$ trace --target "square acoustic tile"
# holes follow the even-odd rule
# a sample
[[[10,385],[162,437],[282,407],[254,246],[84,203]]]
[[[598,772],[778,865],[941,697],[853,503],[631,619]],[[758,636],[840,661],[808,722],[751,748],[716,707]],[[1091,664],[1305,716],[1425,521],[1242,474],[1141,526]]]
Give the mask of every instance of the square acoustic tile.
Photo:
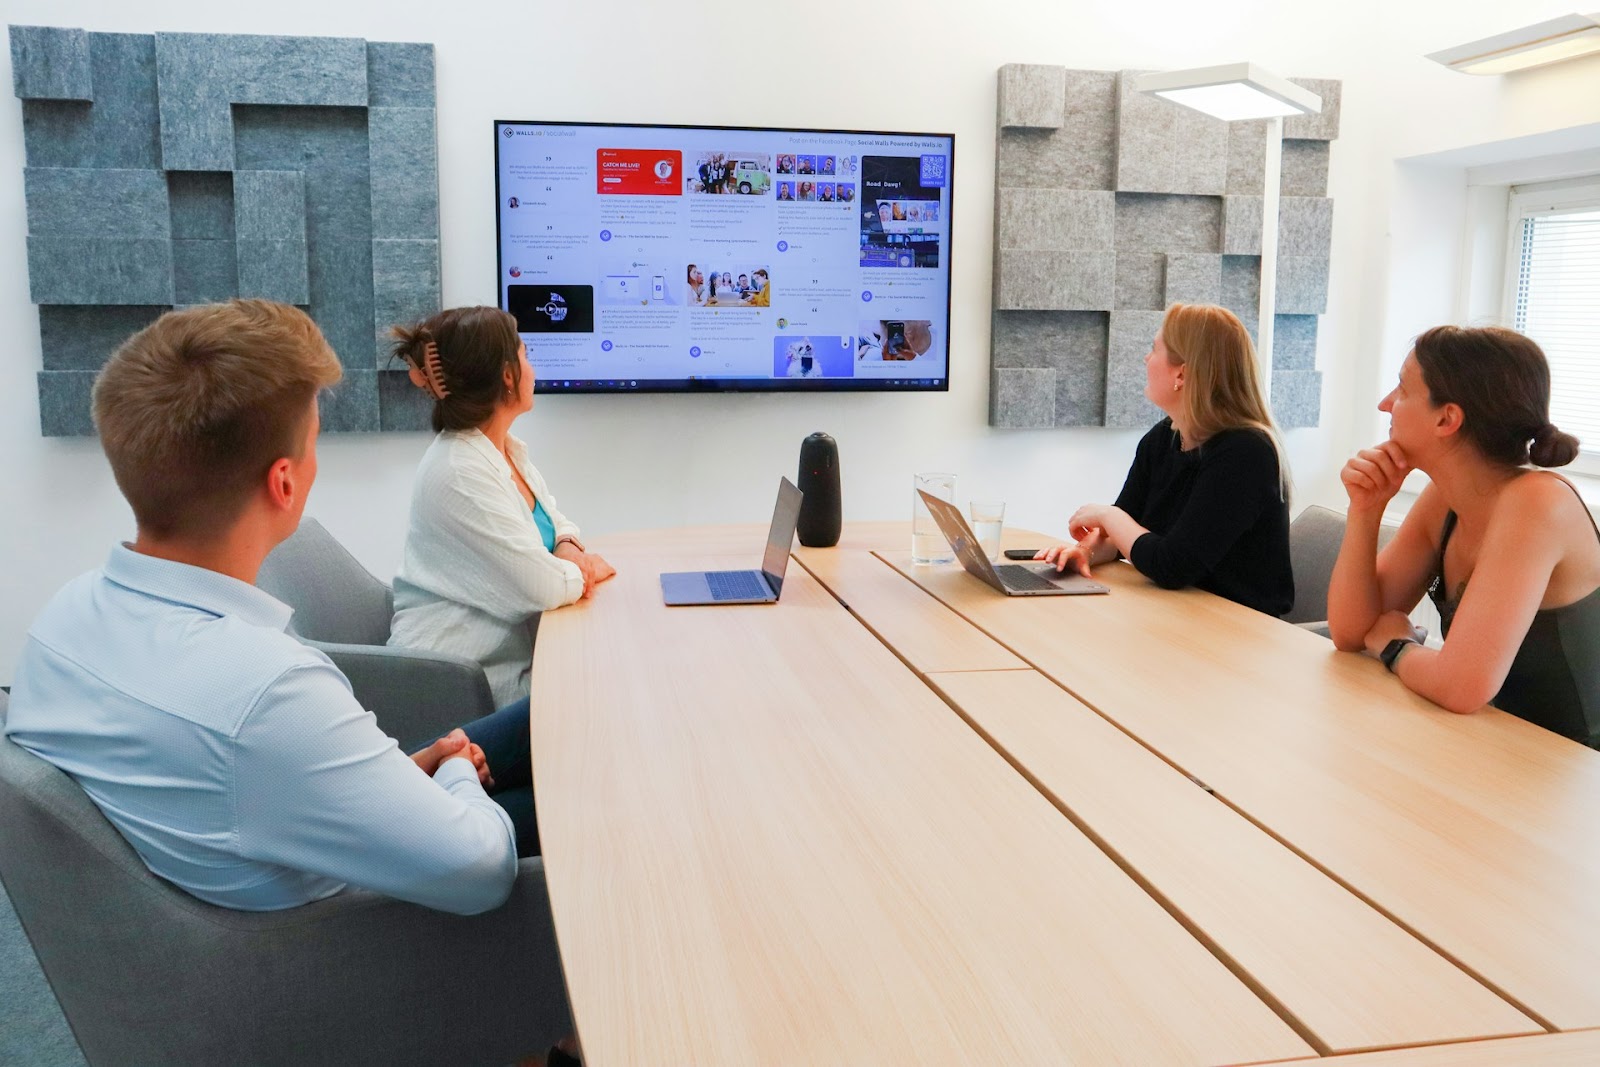
[[[173,170],[228,171],[235,167],[232,106],[236,104],[367,107],[367,44],[360,39],[223,34],[157,33],[155,39],[160,98],[163,165]]]
[[[1287,140],[1283,142],[1282,164],[1280,171],[1280,195],[1287,197],[1300,197],[1319,198],[1327,196],[1330,155],[1330,142],[1315,140]]]
[[[1227,186],[1229,132],[1227,123],[1134,88],[1138,71],[1124,71],[1119,73],[1117,107],[1117,162],[1115,176],[1117,191],[1200,195],[1221,195]]]
[[[174,239],[172,243],[174,295],[174,305],[191,305],[224,301],[240,293],[235,242],[230,239]]]
[[[96,374],[114,350],[130,336],[156,320],[168,309],[165,305],[133,305],[111,306],[87,305],[42,305],[39,311],[43,366],[46,371],[83,371]]]
[[[991,394],[991,426],[1008,429],[1039,429],[1055,426],[1055,371],[1050,368],[997,368],[992,371]]]
[[[1339,80],[1291,78],[1292,82],[1318,95],[1321,101],[1321,111],[1312,115],[1298,115],[1285,119],[1283,136],[1287,139],[1330,141],[1338,138],[1342,107],[1342,84]]]
[[[1168,257],[1160,253],[1146,252],[1119,252],[1115,253],[1115,275],[1114,310],[1161,310],[1166,305],[1166,273]]]
[[[1315,370],[1274,370],[1271,384],[1271,404],[1274,420],[1285,430],[1319,426],[1322,374]]]
[[[1000,426],[1045,425],[1045,398],[1023,399],[1026,386],[1055,389],[1049,425],[1147,426],[1160,415],[1143,397],[1143,358],[1165,308],[1172,303],[1219,303],[1237,314],[1254,337],[1259,313],[1262,212],[1268,125],[1262,121],[1225,123],[1133,89],[1137,71],[1091,71],[1010,64],[1000,71],[996,179],[991,421]],[[1316,316],[1326,310],[1332,207],[1326,196],[1331,142],[1339,130],[1340,83],[1295,79],[1323,97],[1323,112],[1284,123],[1280,179],[1276,364],[1287,376],[1279,399],[1288,426],[1316,424],[1321,379],[1315,370]],[[1098,197],[1111,196],[1111,232],[1107,242]],[[1101,391],[1098,403],[1085,392],[1097,384]]]
[[[1274,319],[1274,342],[1272,360],[1274,370],[1314,370],[1318,329],[1318,318],[1314,315],[1295,315],[1277,314]]]
[[[83,102],[92,101],[94,97],[88,34],[84,30],[36,26],[12,26],[10,40],[15,97],[24,100],[45,100]]]
[[[440,305],[434,48],[427,44],[369,42],[352,38],[214,34],[89,33],[82,30],[13,26],[10,32],[14,83],[22,109],[30,295],[41,308],[41,428],[47,435],[92,433],[85,384],[122,338],[169,309],[245,295],[277,299],[305,307],[348,367],[349,381],[329,407],[328,430],[362,431],[417,426],[415,404],[382,387],[372,345],[392,322],[430,315]]]
[[[1113,246],[1115,198],[1111,192],[1023,188],[997,190],[999,209],[997,241],[1002,249],[1027,249],[1051,251],[1103,251]]]
[[[436,143],[435,112],[431,107],[373,107],[368,110],[368,142],[370,159],[372,238],[437,240],[439,236],[438,176],[432,154],[416,152],[416,145]]]
[[[25,157],[29,167],[166,169],[161,156],[159,115],[154,40],[150,34],[88,34],[92,83],[99,88],[92,103],[50,99],[23,99],[22,104]],[[13,38],[21,27],[12,27]]]
[[[170,304],[174,299],[172,253],[172,242],[166,237],[119,238],[115,237],[28,237],[27,242],[30,296],[35,304]]]
[[[1149,194],[1118,192],[1115,199],[1115,247],[1117,251],[1222,253],[1223,198],[1215,196]]]
[[[1260,294],[1260,262],[1258,256],[1245,256],[1223,255],[1221,268],[1222,294],[1219,303],[1239,317],[1252,337],[1256,337],[1259,316]]]
[[[1165,307],[1174,304],[1217,304],[1221,298],[1221,254],[1197,253],[1171,253],[1165,256]]]
[[[233,172],[234,234],[240,240],[306,240],[306,202],[304,174],[298,170],[241,170]]]
[[[1082,311],[1020,311],[995,314],[993,321],[993,344],[996,355],[996,370],[1017,369],[1051,369],[1054,373],[1054,425],[1098,425],[1103,423],[1108,314],[1104,312]],[[1034,384],[1047,389],[1049,380],[1040,379]],[[1012,386],[1021,389],[1021,379]]]
[[[306,306],[311,302],[307,243],[303,238],[281,240],[240,238],[235,243],[238,295]]]
[[[41,431],[44,436],[89,436],[95,433],[91,411],[91,391],[99,371],[64,370],[58,371],[47,370],[38,372],[37,379],[39,398]]]
[[[1059,127],[1050,128],[999,127],[995,180],[998,188],[1036,188],[1109,191],[1114,187],[1113,178],[1116,134],[1115,113],[1115,72],[1065,70],[1066,107]]]
[[[1225,194],[1262,196],[1265,176],[1265,148],[1268,129],[1265,121],[1242,120],[1228,123],[1228,170]]]
[[[167,181],[162,171],[102,168],[26,168],[24,185],[29,235],[41,237],[128,238],[170,238],[171,228]]]
[[[369,41],[366,45],[367,104],[369,108],[433,108],[435,104],[435,53],[432,44]]]
[[[1329,281],[1329,259],[1324,257],[1280,255],[1277,265],[1277,287],[1275,297],[1275,310],[1281,314],[1304,315],[1319,315],[1325,313],[1326,309]]]
[[[1001,249],[999,253],[996,277],[995,308],[999,310],[1020,309],[1051,310],[1110,310],[1114,295],[1115,255],[1110,251],[1054,252]]]
[[[166,173],[171,221],[171,231],[173,239],[216,240],[231,240],[235,237],[234,218],[233,175],[224,173],[172,171]]]
[[[1279,203],[1278,222],[1278,255],[1327,259],[1331,249],[1332,227],[1332,201],[1326,198],[1282,196]],[[1261,255],[1263,198],[1258,196],[1230,196],[1223,198],[1223,253],[1230,255]]]
[[[1144,359],[1161,324],[1162,312],[1136,311],[1116,311],[1110,315],[1106,380],[1105,425],[1122,428],[1148,427],[1159,421],[1163,412],[1143,396],[1146,382]]]
[[[999,124],[1000,128],[1057,128],[1061,126],[1065,110],[1065,70],[1060,67],[1043,65],[1007,64],[1001,68],[998,93]]]

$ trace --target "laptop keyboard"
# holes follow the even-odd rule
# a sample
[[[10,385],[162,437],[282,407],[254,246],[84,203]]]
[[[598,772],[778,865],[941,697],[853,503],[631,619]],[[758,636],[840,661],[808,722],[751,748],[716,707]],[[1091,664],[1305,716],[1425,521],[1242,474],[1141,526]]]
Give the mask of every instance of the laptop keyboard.
[[[716,601],[762,599],[770,596],[770,591],[766,584],[754,573],[749,571],[724,571],[722,572],[707,572],[706,576],[708,581],[712,598]]]
[[[995,568],[1006,587],[1015,590],[1041,590],[1058,588],[1057,584],[1025,566],[1017,565],[1003,565]]]

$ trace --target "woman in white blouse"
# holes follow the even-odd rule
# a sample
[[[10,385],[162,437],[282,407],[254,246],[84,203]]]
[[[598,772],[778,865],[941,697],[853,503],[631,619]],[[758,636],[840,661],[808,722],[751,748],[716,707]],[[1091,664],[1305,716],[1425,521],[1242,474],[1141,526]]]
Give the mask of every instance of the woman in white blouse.
[[[389,645],[460,654],[482,663],[497,704],[507,704],[528,694],[532,649],[539,613],[578,601],[616,573],[604,559],[583,549],[578,527],[561,512],[538,470],[529,462],[525,444],[509,432],[513,421],[533,407],[534,375],[511,315],[493,307],[448,309],[413,327],[395,327],[396,353],[410,365],[411,381],[434,397],[432,423],[437,435],[421,461],[415,481],[403,559],[395,580],[395,611]]]

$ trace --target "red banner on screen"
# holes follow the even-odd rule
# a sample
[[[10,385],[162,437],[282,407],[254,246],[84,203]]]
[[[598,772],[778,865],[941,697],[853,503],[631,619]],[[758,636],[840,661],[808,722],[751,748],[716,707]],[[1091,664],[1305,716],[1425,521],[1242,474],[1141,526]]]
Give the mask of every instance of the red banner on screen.
[[[661,149],[603,149],[597,150],[597,194],[653,195],[682,195],[682,151]]]

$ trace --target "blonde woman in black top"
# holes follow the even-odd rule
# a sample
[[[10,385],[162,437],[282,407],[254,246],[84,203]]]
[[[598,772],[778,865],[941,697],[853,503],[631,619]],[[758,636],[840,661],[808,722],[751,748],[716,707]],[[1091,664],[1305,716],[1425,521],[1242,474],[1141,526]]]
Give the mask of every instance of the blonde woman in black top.
[[[1376,653],[1409,689],[1452,711],[1468,713],[1487,703],[1585,744],[1600,747],[1600,531],[1573,485],[1556,474],[1529,469],[1564,465],[1577,456],[1578,442],[1549,422],[1550,373],[1544,354],[1532,340],[1507,329],[1440,326],[1421,334],[1401,367],[1398,384],[1378,406],[1391,417],[1390,438],[1350,459],[1341,474],[1350,502],[1346,532],[1331,583],[1328,605],[1331,634],[1340,649]],[[1379,553],[1376,536],[1383,511],[1411,469],[1423,470],[1430,480],[1390,543]],[[1407,614],[1427,592],[1439,607],[1445,640],[1438,651],[1418,644]]]
[[[1122,556],[1162,588],[1195,586],[1276,617],[1288,611],[1295,600],[1288,541],[1288,474],[1271,417],[1262,396],[1249,332],[1232,312],[1218,306],[1177,304],[1168,309],[1146,359],[1146,397],[1167,414],[1140,442],[1122,491],[1113,505],[1090,504],[1079,508],[1070,518],[1070,533],[1078,541],[1043,550],[1037,557],[1088,576],[1091,567]]]

